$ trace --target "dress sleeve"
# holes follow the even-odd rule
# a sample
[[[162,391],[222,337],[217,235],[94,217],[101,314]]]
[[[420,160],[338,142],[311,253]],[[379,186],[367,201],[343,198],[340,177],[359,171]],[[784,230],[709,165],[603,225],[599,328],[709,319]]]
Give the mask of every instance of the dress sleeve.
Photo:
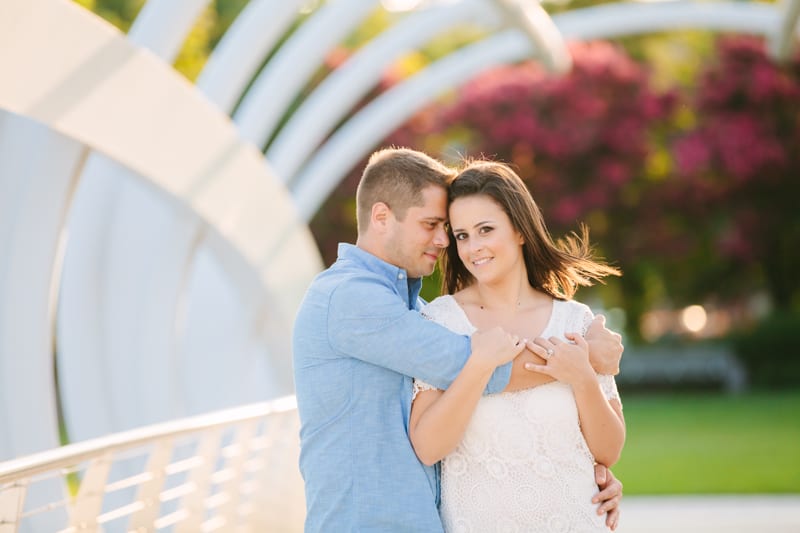
[[[602,390],[605,396],[608,400],[615,400],[620,401],[620,397],[614,376],[610,375],[602,374],[598,374],[597,377]]]
[[[429,390],[440,390],[435,387],[423,381],[414,378],[413,386],[412,399],[412,403],[416,399],[417,395],[421,392]]]

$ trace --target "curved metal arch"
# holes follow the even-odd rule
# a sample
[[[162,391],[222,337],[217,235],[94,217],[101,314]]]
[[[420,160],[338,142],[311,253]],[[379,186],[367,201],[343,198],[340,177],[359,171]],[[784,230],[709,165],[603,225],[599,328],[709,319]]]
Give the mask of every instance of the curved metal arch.
[[[483,70],[497,65],[519,61],[535,53],[529,40],[518,31],[508,30],[456,52],[432,64],[428,68],[377,98],[348,121],[316,152],[315,156],[300,172],[291,189],[302,217],[309,221],[330,193],[352,167],[373,147],[377,139],[382,139],[440,93],[458,85]],[[563,13],[552,18],[566,38],[592,39],[682,28],[697,27],[769,35],[778,19],[778,11],[768,4],[670,2],[641,4],[637,3],[609,4]]]
[[[572,67],[572,60],[563,37],[550,16],[541,6],[539,2],[528,0],[494,0],[503,9],[511,26],[516,26],[526,34],[532,42],[534,49],[538,51],[538,58],[548,70],[558,73],[565,73]]]
[[[86,158],[86,150],[81,144],[62,136],[53,136],[48,128],[32,120],[0,109],[0,206],[0,249],[4,258],[0,265],[0,362],[0,415],[4,429],[0,434],[0,461],[13,457],[58,446],[57,403],[54,391],[53,350],[55,314],[54,296],[57,292],[58,282],[53,273],[53,265],[60,262],[63,251],[63,236],[61,229],[69,208],[75,184]],[[48,157],[28,157],[34,147]]]
[[[135,44],[149,49],[166,62],[172,63],[179,52],[181,47],[197,18],[211,0],[149,0],[145,4],[134,21],[128,33],[128,38]]]
[[[0,3],[0,50],[25,50],[25,54],[0,53],[0,70],[15,82],[0,85],[0,107],[38,121],[57,135],[64,136],[126,169],[154,192],[201,220],[205,230],[204,242],[240,293],[242,306],[248,312],[250,338],[263,340],[282,355],[289,354],[284,335],[273,335],[270,319],[285,330],[308,281],[322,266],[308,229],[300,222],[284,187],[264,168],[262,153],[239,137],[231,121],[157,58],[135,47],[109,25],[101,24],[74,3],[51,0],[32,0],[14,3]],[[0,356],[5,361],[19,355],[5,350]],[[79,410],[68,415],[68,420],[86,416]],[[80,342],[73,363],[81,365]],[[291,384],[290,373],[282,372],[281,381]],[[120,175],[117,169],[103,177],[112,179]],[[30,157],[38,153],[32,147],[25,153]],[[117,420],[116,428],[132,421]],[[105,335],[97,327],[91,335]],[[61,315],[66,320],[82,318]],[[52,55],[54,45],[61,53]],[[136,403],[138,395],[127,400]]]
[[[210,55],[196,82],[197,87],[213,102],[226,113],[230,114],[244,90],[262,64],[266,56],[274,47],[294,19],[305,0],[251,0],[237,17]]]
[[[800,31],[798,27],[798,20],[800,20],[800,0],[782,0],[779,5],[781,16],[780,24],[777,30],[771,37],[768,42],[768,49],[772,57],[778,61],[782,62],[787,61],[790,57],[794,46],[797,42],[796,34]]]
[[[326,136],[379,80],[387,65],[396,58],[456,24],[470,20],[485,22],[491,21],[494,11],[482,0],[467,0],[457,4],[450,4],[412,13],[368,43],[326,78],[292,115],[270,146],[266,156],[270,165],[284,182],[291,183],[296,172],[321,143]]]
[[[291,189],[302,217],[309,221],[333,189],[358,160],[362,158],[379,140],[384,138],[406,120],[416,111],[443,91],[466,81],[489,66],[521,58],[530,53],[530,42],[521,32],[511,30],[461,49],[434,63],[424,70],[378,97],[356,114],[331,137],[316,153],[315,157],[302,170]]]
[[[323,61],[325,53],[349,33],[375,5],[375,0],[342,0],[335,2],[329,2],[315,12],[280,49],[261,72],[243,98],[233,117],[243,137],[258,146],[264,146],[276,128],[287,108],[313,73]]]
[[[713,2],[671,0],[660,2],[621,2],[590,7],[557,14],[553,18],[565,39],[588,40],[616,37],[671,30],[690,29],[707,29],[713,31],[726,31],[755,34],[768,36],[773,31],[778,20],[778,13],[773,5],[761,3],[751,3],[730,1]]]
[[[94,204],[95,208],[75,210],[69,220],[71,242],[64,264],[63,289],[59,303],[59,351],[66,414],[94,412],[94,416],[70,417],[69,426],[72,438],[83,439],[94,437],[109,429],[116,430],[162,421],[182,414],[174,352],[174,311],[184,296],[182,279],[191,267],[193,244],[202,225],[197,217],[142,187],[140,176],[109,159],[93,153],[87,165],[76,200],[79,205]],[[148,49],[167,62],[172,62],[200,13],[206,8],[209,0],[150,0],[143,7],[128,33],[128,41]],[[84,357],[113,355],[114,364],[95,363],[105,372],[94,380],[74,369],[74,353]],[[92,404],[92,390],[103,388],[103,406],[110,411],[110,416],[102,416]],[[86,349],[87,337],[98,336],[99,348],[95,353]],[[88,325],[73,317],[83,317],[95,313],[94,323]],[[142,383],[149,383],[151,393],[142,395],[139,389]],[[95,305],[87,304],[86,295],[96,293]]]

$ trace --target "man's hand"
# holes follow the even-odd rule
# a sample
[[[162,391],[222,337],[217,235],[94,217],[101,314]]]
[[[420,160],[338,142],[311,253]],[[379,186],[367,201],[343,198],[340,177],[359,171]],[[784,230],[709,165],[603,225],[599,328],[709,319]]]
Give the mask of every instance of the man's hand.
[[[500,327],[495,327],[488,330],[474,332],[471,337],[472,354],[470,360],[481,365],[491,371],[497,367],[513,360],[526,348],[527,340],[508,333]]]
[[[622,483],[614,477],[613,473],[606,467],[600,464],[595,464],[595,471],[596,481],[600,490],[593,498],[591,502],[600,504],[597,511],[599,515],[606,514],[606,525],[613,531],[618,527],[620,512],[619,506],[622,495]]]
[[[591,364],[597,373],[602,374],[617,375],[619,372],[619,366],[624,348],[621,341],[621,336],[605,327],[605,316],[600,314],[595,317],[588,329],[585,338],[589,346],[589,356]]]

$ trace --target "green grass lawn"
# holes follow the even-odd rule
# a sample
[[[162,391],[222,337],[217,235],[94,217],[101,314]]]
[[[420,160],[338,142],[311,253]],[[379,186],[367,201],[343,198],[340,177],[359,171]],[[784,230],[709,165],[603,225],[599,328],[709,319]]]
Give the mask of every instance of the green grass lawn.
[[[800,391],[756,392],[739,395],[688,393],[649,395],[627,394],[621,390],[627,426],[627,441],[621,459],[612,471],[624,482],[625,494],[750,493],[800,493]]]

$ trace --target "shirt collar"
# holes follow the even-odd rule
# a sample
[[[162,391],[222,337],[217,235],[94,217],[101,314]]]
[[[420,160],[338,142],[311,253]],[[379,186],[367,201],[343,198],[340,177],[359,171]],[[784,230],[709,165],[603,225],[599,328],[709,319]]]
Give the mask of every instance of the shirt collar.
[[[418,298],[421,287],[421,278],[413,278],[409,279],[406,270],[392,264],[388,263],[363,249],[348,243],[339,243],[338,248],[338,259],[351,261],[360,265],[373,273],[385,276],[389,280],[395,283],[401,282],[408,287],[409,297],[409,302],[413,302]]]

